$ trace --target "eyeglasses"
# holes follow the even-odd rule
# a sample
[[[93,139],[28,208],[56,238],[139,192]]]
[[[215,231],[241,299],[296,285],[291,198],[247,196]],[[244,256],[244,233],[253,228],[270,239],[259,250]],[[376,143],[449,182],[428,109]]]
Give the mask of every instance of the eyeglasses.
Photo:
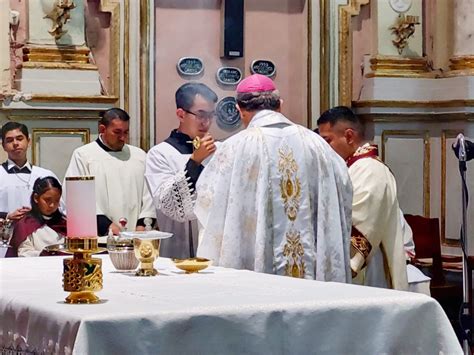
[[[216,114],[216,112],[214,111],[210,112],[206,111],[201,111],[195,112],[197,113],[184,109],[182,110],[184,111],[195,116],[198,119],[202,121],[208,120],[212,120],[215,118]]]

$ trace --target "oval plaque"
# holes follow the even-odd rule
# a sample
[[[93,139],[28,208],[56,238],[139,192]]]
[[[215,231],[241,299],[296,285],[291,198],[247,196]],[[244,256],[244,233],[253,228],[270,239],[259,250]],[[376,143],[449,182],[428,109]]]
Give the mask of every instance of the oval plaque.
[[[238,128],[241,123],[240,115],[236,107],[236,98],[228,96],[222,99],[218,102],[216,110],[217,114],[217,123],[220,128],[224,130],[231,131]]]
[[[274,63],[272,61],[268,60],[256,60],[251,63],[250,71],[251,69],[252,74],[261,74],[270,77],[274,76],[276,72],[276,67]]]
[[[225,85],[234,85],[238,84],[241,80],[242,78],[242,74],[240,69],[235,67],[222,67],[218,69],[217,74],[217,80],[220,84]]]
[[[184,58],[180,58],[177,64],[177,69],[180,74],[186,76],[195,76],[199,75],[203,72],[204,68],[204,67],[203,63],[201,59],[196,57],[182,57]]]

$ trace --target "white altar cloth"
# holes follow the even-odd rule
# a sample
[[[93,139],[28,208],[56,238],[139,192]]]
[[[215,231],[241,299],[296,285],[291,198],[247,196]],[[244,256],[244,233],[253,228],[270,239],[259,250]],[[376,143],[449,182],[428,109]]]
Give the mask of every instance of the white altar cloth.
[[[62,302],[67,295],[62,289],[62,257],[10,258],[0,260],[0,349],[16,347],[32,351],[83,354],[456,354],[463,354],[454,332],[443,310],[435,300],[425,295],[352,285],[304,280],[237,270],[212,267],[199,274],[186,275],[174,267],[169,259],[160,259],[155,263],[162,276],[142,278],[114,272],[108,256],[103,255],[104,289],[98,294],[104,303],[92,305],[69,305]]]

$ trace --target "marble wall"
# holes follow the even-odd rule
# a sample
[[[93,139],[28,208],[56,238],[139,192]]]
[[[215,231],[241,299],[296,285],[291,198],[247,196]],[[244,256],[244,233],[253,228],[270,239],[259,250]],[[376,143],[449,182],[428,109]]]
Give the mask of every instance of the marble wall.
[[[454,36],[454,55],[459,56],[465,56],[474,55],[474,1],[470,0],[453,0],[454,8],[455,27]]]

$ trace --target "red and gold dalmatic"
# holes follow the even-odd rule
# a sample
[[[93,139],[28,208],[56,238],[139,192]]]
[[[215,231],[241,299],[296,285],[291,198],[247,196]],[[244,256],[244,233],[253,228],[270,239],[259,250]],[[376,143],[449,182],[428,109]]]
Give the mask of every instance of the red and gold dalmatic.
[[[398,202],[396,184],[394,177],[387,166],[379,159],[377,146],[366,144],[357,149],[353,156],[346,160],[353,187],[353,205],[351,241],[351,267],[353,275],[353,282],[365,285],[406,290],[408,286],[404,248],[403,244],[402,217]]]

